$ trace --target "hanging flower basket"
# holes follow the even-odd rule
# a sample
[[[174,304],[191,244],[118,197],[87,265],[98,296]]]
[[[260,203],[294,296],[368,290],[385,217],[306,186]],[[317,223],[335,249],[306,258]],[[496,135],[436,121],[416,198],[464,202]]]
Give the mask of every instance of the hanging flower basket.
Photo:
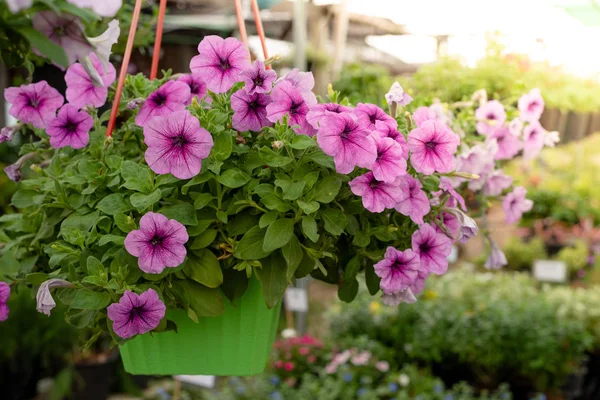
[[[120,347],[121,355],[126,371],[137,375],[165,375],[182,374],[205,375],[230,375],[240,376],[258,374],[264,370],[274,341],[280,313],[281,302],[272,309],[267,309],[258,280],[252,279],[246,292],[235,306],[226,300],[224,313],[219,317],[202,318],[195,324],[183,310],[175,310],[167,313],[167,318],[177,325],[178,331],[140,335]]]

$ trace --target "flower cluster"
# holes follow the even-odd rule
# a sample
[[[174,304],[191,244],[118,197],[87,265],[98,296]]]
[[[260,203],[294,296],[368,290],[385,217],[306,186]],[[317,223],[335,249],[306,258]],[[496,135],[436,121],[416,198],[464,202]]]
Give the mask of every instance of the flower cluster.
[[[322,342],[308,335],[298,337],[293,337],[276,341],[274,345],[274,360],[271,366],[275,374],[289,385],[294,386],[298,383],[297,378],[308,372],[316,373],[318,365],[322,365],[325,357],[325,350]]]

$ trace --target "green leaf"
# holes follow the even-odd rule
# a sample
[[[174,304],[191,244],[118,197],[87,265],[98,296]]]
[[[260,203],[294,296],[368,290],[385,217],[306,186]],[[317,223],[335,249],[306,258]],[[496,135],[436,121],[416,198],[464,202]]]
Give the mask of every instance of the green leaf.
[[[187,259],[184,265],[183,270],[184,274],[195,281],[204,285],[210,288],[215,288],[219,286],[223,283],[223,273],[221,269],[220,264],[216,256],[209,249],[204,249],[194,252],[194,255],[188,255]]]
[[[224,211],[220,210],[216,212],[216,215],[217,219],[218,219],[225,224],[229,223],[228,222],[228,215],[226,211]]]
[[[153,176],[152,172],[148,167],[136,163],[132,161],[127,160],[122,163],[120,171],[125,183],[122,185],[128,189],[146,193],[150,193],[154,189]]]
[[[214,317],[223,314],[224,310],[224,305],[221,291],[218,289],[209,288],[203,285],[190,280],[180,280],[172,282],[173,290],[173,294],[179,297],[182,297],[185,302],[194,312],[196,316],[205,317]]]
[[[45,35],[29,26],[21,26],[16,30],[20,33],[30,42],[32,47],[36,48],[41,54],[49,59],[53,62],[64,67],[69,67],[69,61],[63,48],[52,41]]]
[[[84,247],[85,237],[80,229],[72,226],[66,226],[61,228],[60,234],[65,241],[72,244],[76,245],[80,247]]]
[[[193,178],[184,185],[182,186],[181,190],[182,194],[186,195],[191,187],[194,186],[199,185],[208,181],[214,177],[214,175],[210,173],[203,173]]]
[[[73,309],[100,310],[105,308],[109,305],[111,301],[111,297],[109,293],[103,292],[97,292],[86,289],[76,289],[76,293],[73,301],[70,306]]]
[[[257,225],[259,220],[258,217],[247,212],[241,212],[232,219],[230,223],[227,224],[226,228],[229,235],[233,237],[234,236],[243,235],[249,231],[249,230]]]
[[[184,225],[195,226],[198,222],[195,209],[192,204],[188,203],[181,203],[161,208],[158,212],[166,216],[167,218],[176,220]]]
[[[338,290],[338,295],[339,299],[345,302],[349,303],[353,301],[358,293],[359,287],[357,279],[351,279],[349,280],[345,280],[339,285]]]
[[[274,167],[281,167],[286,165],[292,162],[291,158],[281,155],[271,149],[267,147],[261,147],[259,150],[259,155],[261,159],[269,166]]]
[[[321,203],[329,203],[333,201],[338,194],[340,190],[342,182],[338,178],[334,176],[330,176],[325,178],[316,184],[315,189],[315,193],[312,199]]]
[[[304,135],[297,135],[292,141],[289,146],[295,149],[301,150],[316,146],[316,142],[314,138]]]
[[[261,282],[263,294],[268,308],[273,308],[279,303],[288,285],[287,276],[287,269],[285,265],[285,261],[280,253],[276,252],[262,262],[262,268],[255,270]]]
[[[326,231],[336,236],[338,236],[342,234],[346,226],[347,221],[345,215],[338,209],[331,208],[329,209],[322,210],[320,214],[324,221],[324,227]]]
[[[312,153],[308,155],[308,158],[320,165],[327,168],[331,170],[335,170],[335,165],[332,157],[325,154],[320,150]]]
[[[265,228],[267,227],[279,217],[279,212],[275,211],[271,211],[267,213],[262,215],[259,221],[259,227],[261,228]]]
[[[282,247],[288,243],[293,235],[294,229],[294,220],[289,218],[285,219],[279,219],[270,224],[267,228],[263,244],[263,250],[267,253]]]
[[[88,256],[86,265],[87,269],[87,274],[92,275],[102,276],[107,274],[106,269],[100,261],[96,258],[92,256]]]
[[[354,246],[361,247],[365,247],[369,245],[371,240],[370,235],[367,233],[363,231],[358,231],[354,237],[352,242]]]
[[[180,182],[180,180],[171,174],[164,174],[162,175],[158,175],[156,178],[156,185],[157,187],[162,186],[164,186],[175,183]]]
[[[314,218],[310,216],[303,216],[301,226],[302,226],[302,230],[305,236],[309,239],[315,243],[317,242],[319,238],[318,227],[316,222]]]
[[[212,194],[208,193],[200,193],[196,198],[194,202],[194,208],[197,210],[201,209],[208,205],[215,198]]]
[[[208,246],[214,241],[217,235],[217,230],[211,229],[203,232],[195,238],[190,247],[190,249],[194,250],[206,248]]]
[[[311,189],[315,184],[318,180],[319,176],[319,171],[313,171],[311,172],[306,174],[302,176],[302,180],[307,184],[305,185],[307,189]]]
[[[274,194],[270,194],[262,197],[261,201],[265,206],[267,208],[271,210],[276,210],[282,212],[286,212],[292,208],[289,203],[282,200],[278,195]]]
[[[291,200],[295,200],[299,198],[302,194],[306,183],[303,181],[295,181],[279,179],[276,179],[274,183],[277,186],[281,188],[283,193],[283,199]]]
[[[131,194],[130,201],[133,207],[135,207],[138,211],[142,212],[161,200],[162,196],[162,192],[161,189],[157,189],[149,194],[137,193]]]
[[[223,283],[221,288],[226,297],[235,305],[236,300],[240,299],[246,291],[249,282],[245,272],[243,271],[238,271],[232,268],[223,271],[224,277]]]
[[[267,257],[270,253],[263,250],[263,246],[265,238],[265,232],[267,231],[256,226],[249,230],[235,246],[233,254],[235,258],[243,260],[258,260]]]
[[[32,190],[26,190],[22,189],[14,193],[11,203],[14,207],[22,209],[32,206],[42,204],[44,200],[45,195]]]
[[[303,252],[303,257],[300,264],[297,268],[294,276],[297,278],[302,278],[308,275],[316,268],[316,264],[314,259],[309,256],[308,255],[304,250]]]
[[[100,287],[105,287],[107,283],[106,278],[107,277],[93,276],[88,276],[82,279],[82,283],[87,284],[89,284]]]
[[[26,280],[34,285],[40,285],[44,282],[48,280],[48,274],[44,273],[38,273],[31,273],[26,275],[25,278]]]
[[[372,262],[368,262],[365,268],[365,279],[368,290],[371,295],[374,295],[379,292],[380,288],[380,284],[381,278],[376,275],[373,264]]]
[[[236,168],[226,170],[223,174],[217,177],[218,182],[222,184],[227,187],[233,188],[237,188],[242,186],[246,184],[250,180],[250,176],[246,173]]]
[[[123,246],[124,244],[125,237],[116,235],[109,234],[107,235],[102,235],[98,242],[98,246],[102,246],[106,244],[111,243],[115,244],[119,246]]]
[[[222,131],[217,134],[213,134],[214,145],[212,149],[212,153],[216,160],[223,161],[229,158],[231,154],[233,146],[233,138],[230,131]]]
[[[125,198],[126,195],[122,193],[113,193],[103,198],[96,206],[97,209],[108,215],[122,214],[128,211],[132,208],[129,202]]]
[[[359,256],[355,256],[349,261],[344,270],[343,280],[348,280],[355,279],[355,278],[359,271],[361,267],[361,259]]]
[[[128,233],[132,231],[137,229],[137,226],[135,222],[131,217],[124,214],[116,214],[113,216],[115,223],[119,229],[125,233]]]
[[[287,281],[290,283],[295,273],[303,258],[304,254],[300,243],[295,235],[293,235],[289,242],[284,246],[282,248],[282,254],[286,262],[287,266]]]
[[[319,210],[320,206],[320,204],[319,203],[315,201],[311,201],[307,202],[301,200],[297,200],[298,205],[302,210],[305,214],[311,214]]]

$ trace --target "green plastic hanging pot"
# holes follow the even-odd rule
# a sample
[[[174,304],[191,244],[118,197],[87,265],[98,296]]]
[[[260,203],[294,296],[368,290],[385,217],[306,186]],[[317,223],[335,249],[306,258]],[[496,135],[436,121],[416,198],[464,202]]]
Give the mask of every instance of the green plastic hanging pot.
[[[218,317],[202,317],[197,324],[191,320],[183,310],[176,310],[168,313],[168,317],[177,324],[178,332],[171,331],[159,333],[139,335],[119,348],[126,372],[136,375],[175,375],[182,374],[197,375],[240,376],[259,374],[265,369],[275,337],[282,302],[272,309],[267,308],[262,294],[260,282],[251,278],[246,293],[241,297],[239,306],[235,307],[225,299],[225,313]]]

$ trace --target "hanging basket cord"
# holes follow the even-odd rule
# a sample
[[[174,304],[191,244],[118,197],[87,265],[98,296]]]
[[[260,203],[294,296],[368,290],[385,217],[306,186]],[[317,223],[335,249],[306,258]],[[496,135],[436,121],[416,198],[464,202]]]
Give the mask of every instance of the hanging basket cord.
[[[133,48],[136,33],[143,0],[136,0],[127,42],[122,64],[120,70],[119,77],[106,133],[106,137],[111,137],[114,129],[127,73]],[[164,19],[166,12],[166,0],[160,0],[159,12],[156,31],[156,36],[151,66],[150,79],[155,79],[157,75],[161,48],[164,23]],[[261,42],[264,57],[265,61],[268,57],[265,37],[257,0],[251,0],[251,4],[257,31]],[[251,57],[243,14],[240,0],[234,0],[235,4],[238,26],[241,38],[247,49],[251,59]],[[265,67],[270,70],[270,64]]]

